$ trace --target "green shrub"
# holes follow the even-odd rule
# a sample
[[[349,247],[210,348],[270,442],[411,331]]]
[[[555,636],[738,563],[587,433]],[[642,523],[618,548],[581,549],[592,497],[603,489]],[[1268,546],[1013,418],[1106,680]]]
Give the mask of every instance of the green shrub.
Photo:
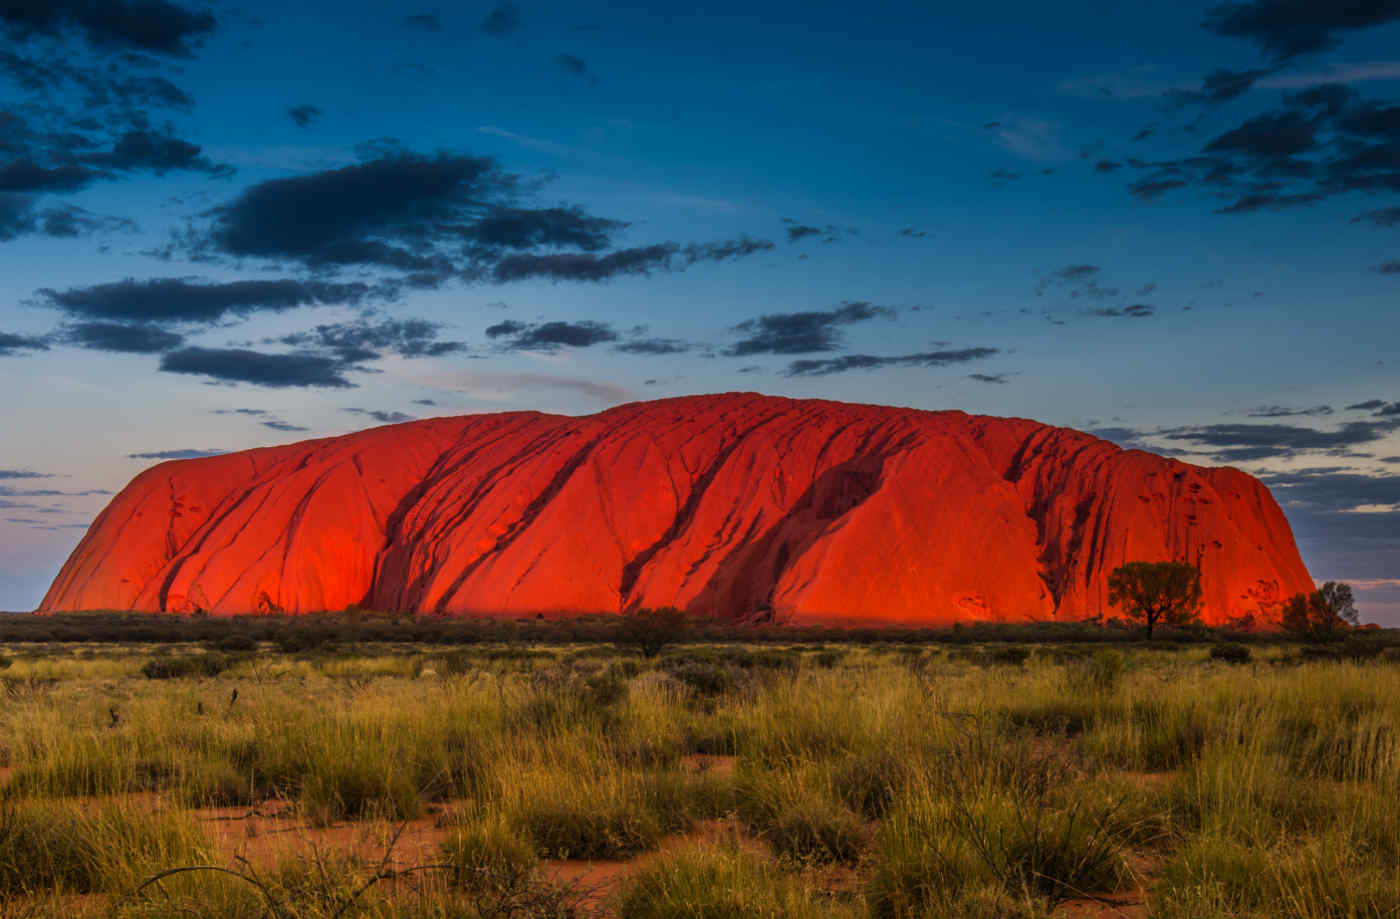
[[[227,670],[228,662],[223,656],[216,654],[191,654],[182,656],[170,655],[159,655],[148,660],[141,668],[142,674],[148,679],[163,679],[215,677]]]
[[[890,749],[881,749],[870,752],[852,755],[836,766],[833,775],[833,786],[843,802],[867,819],[880,819],[886,815],[897,794],[903,790],[909,779],[910,767],[907,758],[898,751]]]
[[[764,839],[778,855],[797,861],[810,863],[855,862],[866,844],[864,822],[845,805],[835,800],[813,781],[814,776],[775,772],[766,772],[745,777],[739,781],[736,791],[738,811],[750,832]]]
[[[614,897],[614,908],[619,919],[804,919],[840,915],[839,908],[818,898],[814,886],[794,876],[783,874],[758,857],[734,848],[699,847],[665,856],[625,882]]]
[[[1209,654],[1211,660],[1234,665],[1241,665],[1249,662],[1251,658],[1251,649],[1242,643],[1232,642],[1217,644],[1212,647]]]
[[[451,868],[452,884],[468,891],[498,890],[515,883],[520,877],[533,871],[538,861],[534,847],[499,819],[473,824],[455,833],[442,846],[443,861]]]
[[[692,692],[703,697],[713,697],[722,695],[732,689],[735,684],[734,676],[730,670],[722,666],[688,662],[671,668],[666,671],[670,676],[687,686]]]
[[[229,634],[221,637],[214,641],[209,643],[209,647],[217,651],[227,653],[250,653],[258,650],[258,642],[251,636],[244,634]]]
[[[1117,688],[1128,668],[1127,658],[1122,652],[1112,649],[1100,649],[1087,658],[1067,665],[1065,672],[1067,687],[1075,695],[1111,695]]]
[[[634,646],[647,658],[657,657],[665,647],[682,639],[686,633],[688,624],[685,614],[673,606],[654,609],[639,609],[623,614],[618,624],[618,637],[620,642]]]
[[[989,650],[985,654],[984,660],[989,664],[1023,667],[1030,656],[1030,650],[1025,647],[1014,645],[1008,645]]]
[[[149,814],[118,806],[78,807],[48,802],[0,803],[0,902],[15,896],[51,891],[74,893],[112,892],[133,884],[142,874],[178,863],[195,863],[201,860],[203,843],[188,824],[168,814]]]

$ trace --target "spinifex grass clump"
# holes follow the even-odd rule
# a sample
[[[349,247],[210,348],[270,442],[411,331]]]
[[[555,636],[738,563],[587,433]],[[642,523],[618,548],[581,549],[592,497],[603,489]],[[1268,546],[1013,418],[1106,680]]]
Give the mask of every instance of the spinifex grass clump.
[[[171,864],[196,863],[207,857],[208,845],[191,820],[183,815],[145,811],[113,802],[96,808],[64,802],[0,802],[0,902],[14,896],[52,891],[80,893],[130,891],[146,875]]]
[[[730,847],[702,846],[679,851],[655,862],[624,883],[615,896],[614,907],[620,919],[673,919],[684,916],[700,919],[798,919],[856,916],[855,908],[819,896],[814,885],[782,870],[755,854]]]

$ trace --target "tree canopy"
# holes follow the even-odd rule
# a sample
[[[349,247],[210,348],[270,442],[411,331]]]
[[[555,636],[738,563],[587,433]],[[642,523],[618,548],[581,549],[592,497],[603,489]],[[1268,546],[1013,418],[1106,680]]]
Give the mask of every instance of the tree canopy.
[[[1158,624],[1182,626],[1192,624],[1198,615],[1202,597],[1200,571],[1197,566],[1186,562],[1157,562],[1133,561],[1117,567],[1108,575],[1109,603],[1120,608],[1128,617],[1145,625],[1149,639]]]
[[[1298,592],[1285,605],[1282,618],[1282,625],[1286,630],[1296,634],[1317,638],[1327,638],[1359,624],[1359,614],[1355,607],[1352,589],[1347,583],[1328,581],[1317,590],[1310,593]]]

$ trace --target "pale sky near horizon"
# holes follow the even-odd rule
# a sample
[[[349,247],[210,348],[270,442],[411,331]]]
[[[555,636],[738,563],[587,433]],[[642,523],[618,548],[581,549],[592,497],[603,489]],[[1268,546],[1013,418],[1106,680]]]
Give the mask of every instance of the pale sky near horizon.
[[[109,495],[158,458],[290,442],[410,417],[522,409],[584,414],[632,400],[731,389],[1036,418],[1206,465],[1232,464],[1262,477],[1285,509],[1313,577],[1352,582],[1365,618],[1400,627],[1400,6],[1392,0],[1288,0],[959,4],[718,3],[683,9],[648,3],[579,4],[197,3],[180,0],[21,0],[0,7],[0,610],[31,609]]]

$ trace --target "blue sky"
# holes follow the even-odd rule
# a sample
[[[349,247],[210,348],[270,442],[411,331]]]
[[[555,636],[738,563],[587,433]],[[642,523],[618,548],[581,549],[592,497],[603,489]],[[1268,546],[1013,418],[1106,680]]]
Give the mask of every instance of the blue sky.
[[[1206,464],[1234,464],[1265,478],[1286,509],[1313,575],[1352,581],[1367,617],[1400,625],[1400,162],[1400,7],[1393,0],[1040,4],[710,4],[699,7],[517,3],[411,7],[369,2],[207,6],[170,0],[19,0],[0,9],[0,383],[6,436],[0,444],[0,609],[31,609],[108,495],[160,456],[228,450],[339,433],[408,416],[519,409],[585,413],[635,399],[734,389],[1031,417]]]

